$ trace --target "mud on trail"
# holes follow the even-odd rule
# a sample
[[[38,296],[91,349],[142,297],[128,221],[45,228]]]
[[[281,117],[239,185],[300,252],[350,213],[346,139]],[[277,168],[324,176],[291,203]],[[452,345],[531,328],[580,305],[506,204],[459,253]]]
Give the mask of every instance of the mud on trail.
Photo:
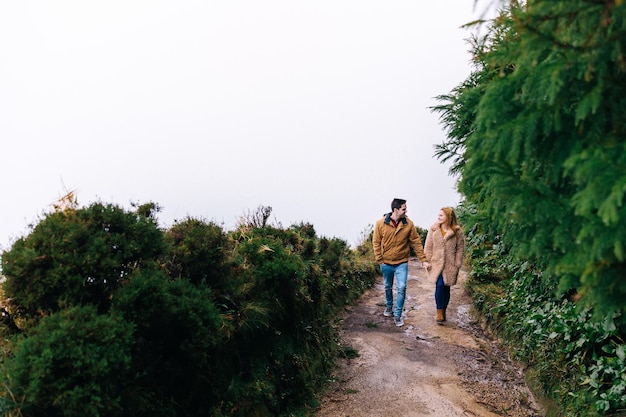
[[[451,299],[445,324],[439,325],[435,322],[434,285],[427,281],[426,272],[417,259],[409,261],[409,275],[404,310],[404,327],[395,327],[392,317],[384,317],[384,290],[381,276],[375,286],[364,294],[357,305],[347,309],[340,326],[341,346],[354,348],[360,355],[353,359],[340,359],[332,382],[315,417],[423,417],[489,417],[500,416],[523,417],[538,417],[542,414],[525,383],[521,369],[508,356],[506,350],[490,339],[470,314],[471,300],[463,289],[466,276],[462,274],[457,285],[451,288]]]

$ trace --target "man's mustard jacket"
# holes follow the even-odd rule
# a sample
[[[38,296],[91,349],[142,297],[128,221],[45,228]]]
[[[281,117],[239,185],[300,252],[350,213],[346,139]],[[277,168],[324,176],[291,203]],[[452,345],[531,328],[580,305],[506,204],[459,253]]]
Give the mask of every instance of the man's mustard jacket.
[[[396,228],[391,221],[391,213],[389,213],[377,221],[374,228],[372,241],[376,262],[380,264],[384,263],[393,265],[408,262],[410,255],[410,248],[412,247],[418,258],[424,263],[426,260],[420,235],[418,234],[413,222],[406,217],[401,219]]]

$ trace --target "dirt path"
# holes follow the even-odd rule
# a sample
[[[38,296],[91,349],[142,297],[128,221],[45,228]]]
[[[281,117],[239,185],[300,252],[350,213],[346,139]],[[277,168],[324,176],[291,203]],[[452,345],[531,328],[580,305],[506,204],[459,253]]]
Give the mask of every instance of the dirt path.
[[[341,360],[330,390],[323,399],[316,417],[423,417],[453,417],[457,416],[480,417],[508,416],[517,417],[537,417],[542,415],[524,382],[521,370],[509,360],[504,350],[488,337],[470,315],[471,300],[463,291],[464,275],[460,279],[459,285],[453,287],[446,322],[443,326],[435,323],[434,286],[426,281],[426,273],[418,260],[410,260],[409,265],[409,278],[405,303],[405,327],[395,327],[393,319],[382,316],[384,308],[384,292],[381,277],[376,285],[363,296],[359,304],[348,310],[341,325],[341,344],[358,350],[359,358]]]

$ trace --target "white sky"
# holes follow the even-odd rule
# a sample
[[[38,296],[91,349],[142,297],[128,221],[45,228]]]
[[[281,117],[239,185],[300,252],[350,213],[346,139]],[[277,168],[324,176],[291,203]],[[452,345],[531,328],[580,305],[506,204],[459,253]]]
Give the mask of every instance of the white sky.
[[[475,17],[474,0],[325,0],[83,1],[21,1],[0,3],[0,120],[1,162],[0,249],[8,249],[66,190],[74,190],[82,206],[99,200],[130,208],[130,202],[155,202],[164,207],[158,218],[164,228],[189,215],[215,221],[232,230],[238,218],[262,205],[274,207],[271,221],[286,226],[301,222],[312,222],[319,236],[338,237],[355,244],[365,229],[388,210],[393,197],[407,198],[408,214],[421,228],[432,224],[440,207],[459,202],[448,168],[433,157],[433,145],[445,139],[438,116],[427,108],[438,103],[433,97],[447,93],[470,74],[469,31],[460,28]]]

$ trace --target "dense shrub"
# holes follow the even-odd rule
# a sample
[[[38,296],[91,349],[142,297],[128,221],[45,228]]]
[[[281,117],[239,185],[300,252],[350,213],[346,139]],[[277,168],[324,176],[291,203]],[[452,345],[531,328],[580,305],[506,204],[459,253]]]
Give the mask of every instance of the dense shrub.
[[[240,292],[231,295],[236,307],[227,313],[232,336],[225,346],[235,345],[238,349],[226,349],[224,359],[235,364],[243,371],[233,377],[231,389],[219,411],[225,415],[283,415],[313,400],[325,379],[319,377],[332,371],[337,346],[335,328],[329,324],[340,309],[360,296],[364,288],[372,285],[376,273],[371,260],[361,267],[344,241],[336,239],[312,239],[312,233],[300,234],[301,226],[284,230],[271,226],[261,227],[249,227],[235,231],[233,235],[237,242],[233,254],[238,269],[237,276],[240,281]]]
[[[317,239],[312,225],[302,224],[285,229],[268,225],[269,207],[230,233],[211,222],[189,218],[162,232],[155,224],[150,206],[141,206],[135,213],[99,203],[83,209],[73,206],[47,216],[24,238],[3,254],[8,293],[14,296],[10,309],[19,313],[20,334],[11,338],[6,346],[0,383],[7,387],[0,398],[0,412],[28,416],[116,416],[285,416],[305,413],[332,369],[337,352],[337,336],[333,321],[340,310],[358,298],[374,281],[377,274],[372,257],[362,258],[341,239]]]
[[[495,279],[493,274],[472,273],[468,286],[476,308],[486,320],[489,327],[508,344],[514,357],[529,366],[529,375],[533,375],[533,386],[538,387],[540,396],[552,399],[557,403],[563,416],[589,416],[612,415],[617,411],[626,408],[626,331],[617,319],[617,313],[605,316],[601,321],[593,317],[590,309],[577,304],[575,293],[562,297],[557,296],[554,286],[550,280],[543,279],[543,272],[535,269],[527,262],[520,263],[502,251],[499,257],[491,258],[487,261],[472,257],[472,267],[478,271],[497,270],[499,278]],[[482,253],[496,246],[474,236],[468,235],[470,253]],[[479,241],[481,248],[472,247]]]
[[[185,280],[170,280],[163,271],[144,271],[139,273],[115,294],[111,313],[133,323],[136,329],[131,368],[134,377],[125,396],[124,406],[128,413],[137,416],[157,416],[178,415],[182,413],[198,413],[217,402],[226,385],[220,371],[218,349],[224,338],[220,330],[224,322],[218,309],[212,301],[212,292],[208,287],[199,288]]]
[[[471,41],[474,69],[471,75],[449,94],[439,97],[443,103],[436,108],[447,131],[447,139],[435,148],[438,157],[454,162],[450,172],[459,175],[458,188],[464,198],[468,216],[464,218],[472,262],[471,287],[476,304],[500,333],[510,340],[521,358],[531,364],[544,393],[556,400],[565,416],[621,415],[626,408],[624,358],[624,340],[626,333],[626,225],[626,149],[624,145],[625,75],[626,5],[623,1],[538,0],[530,2],[507,1],[494,19],[486,22]]]
[[[225,262],[229,241],[222,227],[214,223],[192,218],[188,218],[180,222],[176,222],[165,234],[166,242],[170,245],[165,265],[169,275],[173,278],[183,278],[196,285],[207,284],[218,290],[228,286]]]
[[[164,248],[162,232],[158,228],[153,217],[126,211],[116,205],[95,203],[90,206],[79,210],[69,209],[48,214],[32,231],[29,235],[16,241],[11,248],[2,254],[2,270],[6,280],[4,287],[5,295],[11,300],[14,315],[28,319],[32,319],[76,305],[95,305],[102,313],[108,309],[113,293],[125,283],[132,271],[143,265],[153,264]]]
[[[45,317],[29,332],[29,336],[20,338],[2,369],[2,379],[4,406],[3,415],[19,415],[25,417],[71,416],[121,416],[128,415],[124,409],[122,399],[134,375],[130,372],[134,325],[130,323],[108,315],[98,314],[93,305],[66,309]]]

